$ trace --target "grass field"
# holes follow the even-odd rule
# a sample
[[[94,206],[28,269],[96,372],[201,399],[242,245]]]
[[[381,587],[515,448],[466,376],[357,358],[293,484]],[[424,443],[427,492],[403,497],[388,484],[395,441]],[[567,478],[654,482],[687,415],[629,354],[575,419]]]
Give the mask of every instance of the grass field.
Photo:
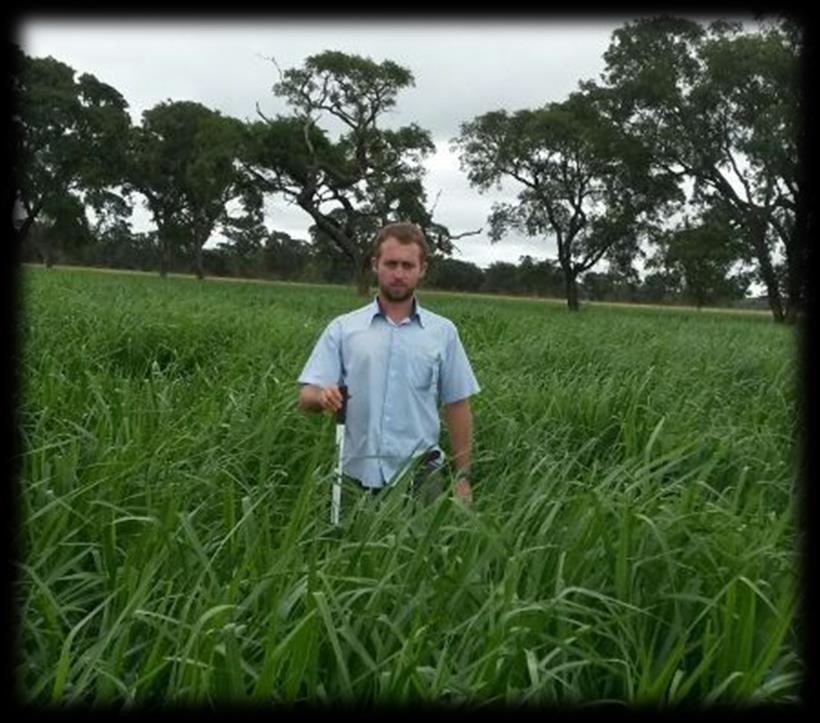
[[[588,306],[572,315],[561,304],[422,294],[421,303],[455,321],[483,391],[472,401],[475,418],[474,507],[469,510],[446,495],[430,507],[413,508],[397,489],[380,502],[344,499],[341,532],[328,523],[334,448],[332,419],[297,412],[295,379],[320,332],[332,317],[364,303],[350,290],[30,268],[23,274],[20,526],[18,686],[22,699],[36,704],[87,702],[102,704],[268,702],[446,703],[563,705],[613,700],[633,704],[794,701],[802,685],[796,613],[799,596],[796,493],[797,359],[794,330],[776,325],[766,316]]]

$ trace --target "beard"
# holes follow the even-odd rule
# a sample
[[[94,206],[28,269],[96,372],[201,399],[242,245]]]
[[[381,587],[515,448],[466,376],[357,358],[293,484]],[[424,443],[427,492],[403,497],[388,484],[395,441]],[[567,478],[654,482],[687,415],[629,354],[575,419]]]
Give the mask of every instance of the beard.
[[[383,296],[388,300],[392,302],[401,302],[405,301],[413,296],[415,289],[414,287],[407,287],[400,291],[391,289],[389,286],[384,285],[380,285],[380,290]]]

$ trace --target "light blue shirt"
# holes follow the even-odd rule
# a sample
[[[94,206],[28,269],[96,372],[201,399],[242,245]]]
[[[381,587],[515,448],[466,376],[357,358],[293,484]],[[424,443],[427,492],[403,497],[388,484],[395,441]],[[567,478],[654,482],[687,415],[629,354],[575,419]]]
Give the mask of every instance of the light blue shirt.
[[[449,404],[476,394],[480,389],[454,325],[450,320],[422,308],[416,300],[412,315],[396,324],[385,315],[376,296],[369,305],[333,319],[319,338],[298,380],[300,384],[321,386],[346,384],[348,388],[343,466],[343,471],[367,487],[383,487],[415,457],[439,448],[440,423],[438,401]]]

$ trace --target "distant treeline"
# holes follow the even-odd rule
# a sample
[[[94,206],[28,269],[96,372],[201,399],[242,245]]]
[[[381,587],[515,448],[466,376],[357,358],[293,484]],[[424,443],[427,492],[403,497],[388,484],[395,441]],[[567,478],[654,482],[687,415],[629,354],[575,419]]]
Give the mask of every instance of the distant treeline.
[[[317,249],[315,245],[278,233],[269,238],[265,246],[241,257],[230,243],[203,250],[203,267],[206,275],[218,277],[342,284],[350,283],[353,276],[351,265],[344,257],[330,249]],[[766,299],[747,298],[748,276],[739,275],[700,289],[688,288],[683,279],[661,271],[647,273],[642,280],[636,273],[626,275],[611,270],[604,272],[587,272],[579,281],[580,298],[587,300],[638,303],[653,303],[740,307],[767,309]],[[555,262],[522,255],[517,264],[498,260],[484,269],[471,262],[435,255],[431,260],[422,287],[448,291],[530,296],[560,299],[565,297],[564,278]],[[157,249],[149,234],[139,234],[113,241],[88,243],[71,249],[57,248],[50,263],[155,272],[159,265]],[[168,270],[177,273],[190,273],[190,259],[178,252],[171,257]],[[23,262],[42,264],[45,260],[34,244],[30,242],[23,245]]]

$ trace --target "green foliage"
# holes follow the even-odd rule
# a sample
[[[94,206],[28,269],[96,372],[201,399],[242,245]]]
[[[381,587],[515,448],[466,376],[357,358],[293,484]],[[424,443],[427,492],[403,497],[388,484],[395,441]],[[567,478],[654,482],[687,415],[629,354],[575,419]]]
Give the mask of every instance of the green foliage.
[[[508,262],[496,261],[489,265],[485,272],[485,277],[483,289],[491,293],[515,293],[518,286],[518,268],[513,264]]]
[[[494,204],[489,221],[491,239],[497,241],[512,227],[533,236],[555,237],[570,308],[577,308],[576,276],[593,267],[607,254],[636,254],[637,243],[651,222],[676,195],[674,183],[667,174],[650,172],[649,156],[644,148],[632,138],[627,137],[600,112],[595,93],[573,93],[564,103],[553,103],[536,110],[522,110],[509,114],[503,110],[487,113],[463,124],[460,136],[454,140],[470,182],[484,190],[511,178],[519,185],[517,203]]]
[[[435,256],[430,261],[424,281],[425,286],[444,290],[465,291],[479,291],[482,287],[485,276],[481,268],[472,263],[450,258]]]
[[[686,221],[683,227],[670,232],[659,239],[661,254],[658,264],[683,280],[685,297],[699,307],[717,302],[743,298],[751,279],[747,273],[731,273],[738,259],[742,256],[742,241],[737,229],[733,227],[727,218],[713,212],[705,214],[694,226]]]
[[[241,198],[251,213],[259,207],[258,193],[243,180],[234,164],[243,136],[243,127],[240,121],[226,117],[195,102],[169,101],[157,105],[143,113],[142,125],[134,130],[131,138],[128,189],[144,195],[158,230],[158,238],[163,260],[161,271],[165,271],[168,255],[172,248],[200,257],[202,247],[209,239],[217,225],[228,221],[227,202]],[[200,260],[196,268],[198,275],[203,276]]]
[[[294,280],[300,278],[306,266],[312,263],[321,253],[313,249],[305,240],[291,238],[288,234],[273,231],[266,240],[263,252],[263,264],[265,269],[274,273],[277,278]]]
[[[719,21],[705,27],[691,20],[664,17],[638,19],[617,30],[604,57],[606,64],[601,88],[588,81],[583,87],[605,99],[608,114],[628,135],[646,145],[651,154],[652,166],[689,178],[695,186],[691,201],[729,215],[743,231],[745,255],[754,259],[777,321],[784,317],[780,289],[786,289],[786,316],[794,316],[804,303],[805,288],[806,246],[796,231],[796,214],[802,192],[798,168],[800,132],[799,56],[803,41],[788,22],[773,23],[759,32],[744,33],[738,24]],[[788,258],[784,278],[779,278],[771,258],[778,250]]]
[[[276,182],[271,179],[270,185],[280,184],[297,187],[308,183],[312,163],[333,168],[337,176],[346,177],[351,176],[352,171],[346,167],[344,156],[338,153],[323,131],[312,123],[307,124],[299,118],[278,116],[274,119],[268,119],[250,124],[248,128],[248,143],[243,159],[248,163],[260,168],[269,169]]]
[[[18,242],[24,240],[35,222],[47,230],[38,237],[66,238],[66,244],[76,243],[80,233],[88,224],[85,211],[87,199],[99,200],[106,190],[121,183],[125,168],[125,145],[130,125],[126,101],[114,88],[85,73],[75,80],[75,70],[52,57],[30,58],[16,46],[11,47],[15,59],[12,88],[14,110],[11,130],[14,183],[15,227]],[[51,255],[56,246],[52,240],[44,255]]]
[[[304,67],[286,70],[281,81],[274,86],[274,92],[284,97],[304,115],[310,115],[317,110],[326,110],[352,128],[363,128],[371,125],[373,117],[379,115],[395,106],[397,93],[402,89],[414,85],[414,78],[410,71],[389,60],[377,63],[368,58],[336,51],[326,51],[306,58]]]
[[[618,701],[631,706],[712,703],[738,705],[798,700],[803,672],[796,615],[799,532],[795,484],[801,430],[795,410],[797,364],[795,331],[758,315],[589,307],[571,318],[558,304],[425,293],[423,304],[455,321],[483,390],[473,401],[475,419],[474,508],[468,510],[446,495],[428,508],[412,507],[398,489],[379,499],[344,493],[341,531],[328,521],[335,440],[332,419],[298,413],[295,380],[324,324],[361,303],[349,291],[327,287],[213,282],[34,268],[24,273],[20,406],[19,574],[14,593],[20,616],[17,676],[21,700],[37,705],[224,704],[228,702],[566,704]]]

